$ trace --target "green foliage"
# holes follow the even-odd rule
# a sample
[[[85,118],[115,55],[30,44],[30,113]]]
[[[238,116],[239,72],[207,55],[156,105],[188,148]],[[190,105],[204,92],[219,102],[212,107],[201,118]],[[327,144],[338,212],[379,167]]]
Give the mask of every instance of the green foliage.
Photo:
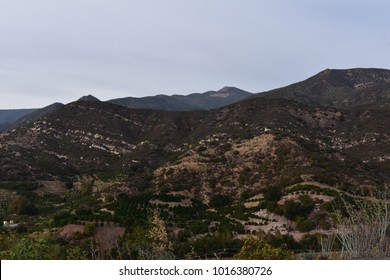
[[[0,251],[0,259],[21,260],[42,260],[63,259],[65,256],[61,245],[47,238],[41,237],[34,238],[30,237],[22,236],[14,236],[7,239],[8,249]]]
[[[297,217],[305,217],[314,209],[315,203],[312,198],[308,195],[301,195],[298,197],[298,201],[290,200],[285,201],[284,205],[283,206],[283,212],[286,217],[291,220],[297,219]]]
[[[90,254],[85,248],[78,246],[70,246],[66,248],[66,259],[69,260],[87,260],[91,259],[91,255]]]
[[[294,255],[293,251],[288,250],[285,245],[281,247],[276,248],[267,243],[262,239],[258,239],[251,237],[246,239],[243,246],[239,252],[235,256],[236,259],[245,260],[285,260],[294,259]]]
[[[207,223],[204,221],[200,220],[196,220],[191,222],[189,227],[190,231],[194,234],[200,234],[207,233],[208,231],[208,223]]]
[[[208,234],[195,240],[185,243],[176,244],[175,249],[176,254],[179,258],[183,258],[190,252],[194,251],[199,258],[206,258],[204,259],[219,257],[232,257],[236,253],[237,253],[242,246],[242,240],[234,239],[231,232],[226,232],[216,231],[211,234]]]
[[[183,197],[175,195],[164,193],[159,193],[161,194],[157,194],[153,195],[153,199],[158,199],[164,202],[181,202],[182,198]]]
[[[9,205],[9,208],[12,213],[19,215],[33,215],[37,213],[37,209],[36,208],[27,198],[27,197],[20,195],[16,195],[11,201]]]
[[[92,223],[87,223],[84,227],[82,234],[84,237],[88,237],[93,236],[94,232],[95,225]]]
[[[10,190],[20,192],[28,192],[33,191],[38,189],[40,187],[36,184],[30,184],[22,182],[10,183],[2,182],[4,183],[0,183],[0,188],[7,190]]]
[[[300,244],[290,235],[274,235],[269,233],[263,238],[265,242],[275,248],[281,247],[285,247],[290,250],[296,250],[300,249]]]
[[[382,259],[390,257],[390,238],[389,234],[390,224],[390,203],[388,190],[385,189],[380,198],[371,198],[370,200],[354,199],[351,204],[345,200],[341,200],[342,209],[336,211],[337,225],[337,232],[338,238],[342,244],[348,258],[357,259]]]
[[[286,190],[286,193],[292,193],[302,191],[310,192],[314,192],[317,194],[321,194],[330,196],[334,196],[334,197],[338,195],[338,192],[334,190],[327,188],[311,185],[306,184],[302,185],[303,184],[298,184]]]
[[[329,213],[332,213],[334,209],[333,203],[329,201],[327,202],[325,202],[320,205],[320,209]]]
[[[297,230],[298,230],[302,232],[307,232],[313,229],[315,225],[314,222],[308,219],[302,217],[298,217],[296,223]]]
[[[283,193],[282,189],[280,187],[274,186],[269,186],[264,189],[263,190],[264,200],[268,201],[272,201],[276,202],[280,200]]]
[[[136,227],[131,234],[122,239],[117,249],[117,259],[140,259],[149,260],[174,259],[175,256],[172,250],[172,245],[169,239],[168,231],[165,222],[161,219],[157,209],[154,209],[149,215],[147,226],[141,227]]]
[[[215,194],[217,195],[213,195],[210,199],[209,204],[210,207],[214,207],[219,208],[217,207],[222,207],[230,205],[233,201],[232,197],[228,195],[219,194]]]
[[[300,204],[297,202],[293,200],[287,200],[283,205],[283,212],[285,217],[291,220],[292,220],[300,213],[299,208]]]
[[[319,220],[318,227],[324,230],[329,230],[331,228],[331,224],[326,220],[321,220],[320,222]]]
[[[265,205],[267,210],[270,212],[272,212],[276,214],[281,215],[283,214],[283,209],[281,208],[280,207],[277,203],[278,202],[272,201],[267,201]]]

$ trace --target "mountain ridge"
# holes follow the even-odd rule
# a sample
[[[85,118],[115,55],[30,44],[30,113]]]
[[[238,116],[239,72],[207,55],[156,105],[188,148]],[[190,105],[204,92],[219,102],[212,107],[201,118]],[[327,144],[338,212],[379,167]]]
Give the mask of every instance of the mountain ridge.
[[[29,231],[14,236],[33,238],[31,233],[50,232],[50,242],[67,252],[76,246],[88,253],[94,240],[102,259],[128,252],[125,259],[137,259],[137,251],[129,251],[129,244],[146,244],[134,242],[138,240],[149,243],[149,239],[136,239],[140,235],[147,236],[151,226],[151,213],[157,213],[173,246],[167,250],[179,258],[186,258],[189,253],[207,256],[207,252],[226,252],[225,248],[232,248],[235,255],[243,245],[242,239],[257,236],[276,243],[277,251],[282,243],[301,257],[302,250],[321,250],[320,238],[337,235],[339,224],[335,219],[335,211],[342,213],[348,202],[360,206],[362,201],[383,203],[376,194],[386,191],[386,185],[390,180],[390,109],[383,105],[387,92],[387,75],[364,79],[360,76],[352,77],[346,72],[325,71],[302,82],[276,91],[274,96],[257,96],[212,110],[173,111],[126,107],[106,102],[94,102],[93,98],[82,98],[30,122],[0,134],[0,214],[5,222],[12,219]],[[112,242],[103,248],[99,234]],[[349,98],[349,102],[340,102],[340,93]],[[225,95],[224,90],[208,93]],[[114,229],[124,235],[112,235]],[[361,96],[366,100],[357,100],[354,95]],[[368,99],[373,94],[380,99]],[[378,209],[383,209],[383,204],[378,204]]]
[[[208,110],[222,107],[235,102],[239,101],[252,95],[252,94],[243,90],[233,87],[225,87],[218,91],[210,91],[203,93],[199,93],[184,95],[159,95],[143,97],[129,97],[113,99],[105,101],[101,101],[91,94],[83,96],[77,100],[79,101],[96,102],[106,102],[130,108],[144,108],[160,110],[186,111],[197,110]],[[39,109],[26,109],[4,110],[0,110],[0,132],[32,121],[47,114],[54,112],[57,109],[61,108],[62,103],[55,103]]]
[[[252,95],[252,94],[243,90],[233,87],[225,87],[217,91],[209,91],[202,93],[194,93],[187,95],[161,95],[142,97],[130,97],[108,100],[106,102],[130,108],[144,108],[162,110],[182,111],[201,110],[205,110],[214,109],[228,105],[248,97]]]
[[[336,69],[327,69],[305,80],[283,87],[266,92],[262,92],[254,95],[254,97],[266,96],[272,98],[284,98],[296,100],[302,103],[317,106],[326,106],[340,108],[346,108],[369,105],[390,106],[390,70],[377,68],[355,68],[346,70]]]

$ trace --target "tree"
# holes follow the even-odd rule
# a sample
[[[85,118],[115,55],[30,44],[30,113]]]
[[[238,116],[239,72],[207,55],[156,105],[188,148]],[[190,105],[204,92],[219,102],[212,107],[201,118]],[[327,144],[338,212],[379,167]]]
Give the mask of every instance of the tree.
[[[149,221],[150,227],[149,231],[147,235],[147,243],[141,244],[138,248],[138,259],[174,259],[175,257],[172,251],[172,245],[168,237],[168,233],[166,227],[165,222],[161,219],[157,209],[154,209],[152,213],[151,217]]]
[[[215,195],[210,198],[210,199],[209,203],[210,207],[222,207],[230,205],[233,201],[232,197],[228,195],[218,194]]]
[[[274,186],[268,186],[263,190],[264,200],[267,201],[275,201],[275,202],[279,201],[283,193],[282,189],[280,187]]]
[[[157,209],[154,209],[152,214],[151,223],[152,227],[149,231],[149,237],[153,244],[154,249],[158,251],[170,250],[172,246],[168,238],[168,235],[165,223],[160,217]]]
[[[16,195],[11,201],[9,205],[9,208],[12,213],[19,215],[24,215],[22,214],[31,215],[36,214],[37,210],[35,206],[27,199],[27,197],[20,195]]]

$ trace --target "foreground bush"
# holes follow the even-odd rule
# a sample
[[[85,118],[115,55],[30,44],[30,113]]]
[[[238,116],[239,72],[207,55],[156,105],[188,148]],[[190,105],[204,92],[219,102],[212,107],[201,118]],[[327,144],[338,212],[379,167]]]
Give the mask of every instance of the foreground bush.
[[[235,256],[236,259],[247,260],[285,260],[294,259],[294,252],[287,249],[285,245],[277,248],[273,247],[262,239],[261,239],[251,237],[246,239],[243,246],[239,252]]]
[[[342,215],[339,210],[337,216],[338,220],[337,235],[342,244],[343,250],[345,253],[344,258],[361,259],[382,259],[390,256],[390,237],[389,233],[390,225],[390,202],[387,195],[385,197],[381,199],[373,198],[362,201],[355,201],[354,205],[348,203],[344,201],[344,208],[347,213],[346,215]]]

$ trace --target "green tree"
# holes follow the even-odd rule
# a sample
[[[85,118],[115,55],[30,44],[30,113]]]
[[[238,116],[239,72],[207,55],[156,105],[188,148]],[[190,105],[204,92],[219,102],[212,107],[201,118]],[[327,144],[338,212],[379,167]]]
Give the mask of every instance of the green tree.
[[[20,195],[16,195],[11,201],[9,205],[9,208],[12,213],[19,215],[24,215],[22,214],[31,215],[36,214],[37,210],[35,206],[27,199],[27,197]]]

